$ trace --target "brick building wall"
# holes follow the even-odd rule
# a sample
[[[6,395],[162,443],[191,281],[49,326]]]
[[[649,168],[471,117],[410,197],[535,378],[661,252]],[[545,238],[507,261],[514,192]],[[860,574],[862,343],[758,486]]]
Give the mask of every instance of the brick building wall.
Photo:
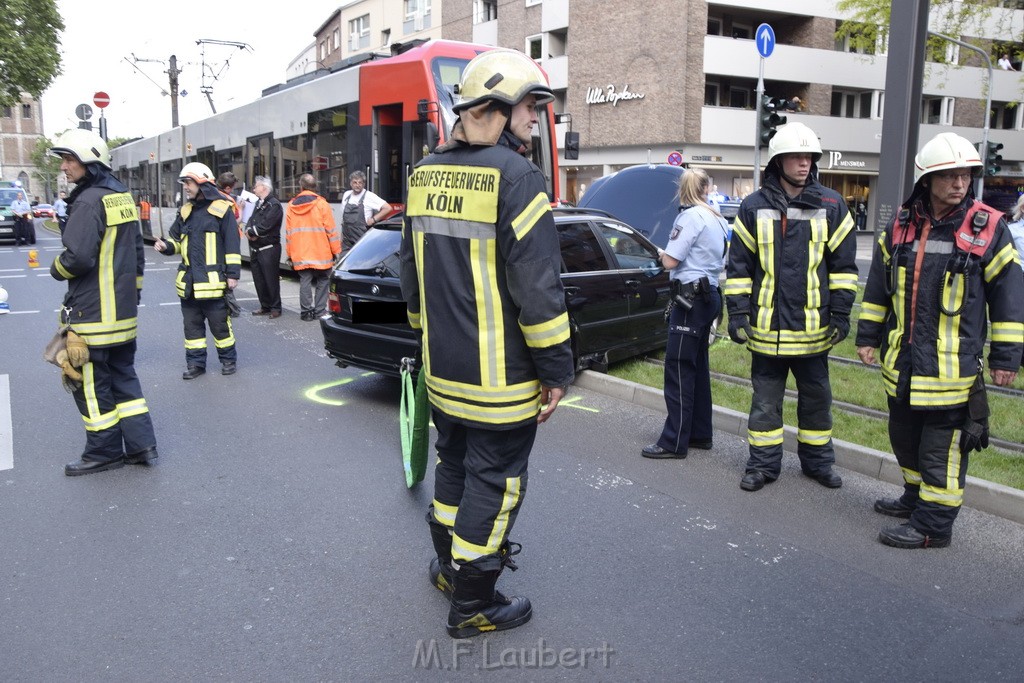
[[[23,96],[21,102],[13,105],[9,109],[9,117],[7,109],[0,110],[0,172],[3,180],[21,180],[29,195],[42,194],[34,187],[41,184],[31,176],[35,168],[31,160],[31,154],[43,134],[42,111],[41,103],[27,96]]]

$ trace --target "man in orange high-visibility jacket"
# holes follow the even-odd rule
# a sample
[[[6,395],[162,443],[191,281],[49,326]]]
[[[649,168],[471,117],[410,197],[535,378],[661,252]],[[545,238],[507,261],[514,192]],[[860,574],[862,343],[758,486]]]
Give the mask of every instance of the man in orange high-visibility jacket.
[[[327,201],[316,193],[317,181],[311,174],[303,174],[299,180],[301,192],[287,205],[285,223],[287,255],[300,279],[299,301],[302,321],[313,321],[325,314],[331,269],[341,252],[341,235],[336,226],[333,214]]]

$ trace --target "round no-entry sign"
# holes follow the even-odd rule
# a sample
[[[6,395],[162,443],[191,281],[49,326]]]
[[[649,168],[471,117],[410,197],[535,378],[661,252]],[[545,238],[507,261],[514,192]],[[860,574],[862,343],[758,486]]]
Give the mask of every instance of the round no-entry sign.
[[[109,105],[110,101],[108,94],[102,91],[94,93],[93,101],[94,105],[101,109],[106,107]]]
[[[313,158],[311,165],[312,170],[317,171],[326,171],[328,168],[328,161],[327,157],[323,156],[317,156]]]
[[[674,151],[669,154],[667,158],[667,162],[669,165],[678,166],[682,164],[682,157],[681,153],[677,151]]]

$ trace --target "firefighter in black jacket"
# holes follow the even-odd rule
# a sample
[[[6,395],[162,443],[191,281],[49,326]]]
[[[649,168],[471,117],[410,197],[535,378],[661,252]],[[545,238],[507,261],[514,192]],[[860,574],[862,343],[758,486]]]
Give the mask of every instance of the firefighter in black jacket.
[[[68,199],[68,219],[62,234],[63,249],[49,269],[53,278],[69,282],[61,317],[69,327],[66,352],[69,358],[63,369],[86,427],[87,444],[80,460],[64,467],[68,477],[122,467],[125,463],[143,464],[157,457],[156,441],[151,418],[134,366],[138,305],[141,295],[144,266],[144,247],[135,203],[127,188],[110,174],[110,154],[102,137],[79,128],[59,135],[49,153],[61,158],[61,169],[75,188]]]
[[[212,172],[204,164],[193,162],[184,166],[178,178],[189,201],[184,203],[171,227],[167,241],[159,239],[154,244],[156,251],[167,254],[180,254],[182,258],[176,278],[176,289],[180,298],[183,317],[187,368],[181,377],[191,380],[205,373],[207,357],[207,321],[214,339],[224,375],[235,374],[237,354],[228,308],[224,298],[225,291],[235,288],[240,274],[239,232],[232,201],[225,199],[216,186]]]
[[[858,355],[865,364],[875,365],[875,348],[881,348],[882,377],[888,399],[890,441],[905,480],[902,497],[875,501],[876,512],[909,521],[880,531],[879,541],[898,548],[946,547],[950,543],[953,525],[962,503],[970,450],[982,450],[988,443],[987,401],[985,395],[983,354],[990,321],[992,337],[988,360],[992,381],[1005,387],[1015,380],[1024,347],[1024,283],[1011,235],[1000,212],[972,198],[972,174],[983,166],[977,150],[967,139],[952,133],[941,133],[924,145],[915,159],[915,185],[911,195],[877,243],[865,292],[856,340]]]
[[[780,476],[783,451],[783,400],[788,373],[794,374],[798,393],[797,453],[804,474],[826,487],[839,488],[843,481],[833,470],[835,455],[832,443],[831,390],[828,371],[828,351],[848,335],[850,314],[857,291],[855,225],[841,196],[816,181],[816,163],[821,157],[821,146],[813,131],[800,122],[781,127],[769,143],[769,158],[762,187],[743,200],[734,223],[725,288],[731,338],[751,351],[752,403],[748,421],[749,458],[740,485],[746,491],[757,491]]]
[[[421,333],[423,369],[438,436],[434,499],[427,517],[437,557],[431,562],[430,575],[436,586],[452,596],[446,630],[456,639],[516,627],[528,621],[532,613],[528,598],[507,598],[495,590],[496,581],[518,546],[507,541],[526,491],[528,459],[539,423],[549,418],[574,377],[568,319],[560,275],[559,243],[542,172],[523,155],[537,119],[537,106],[554,99],[543,74],[531,59],[513,50],[492,50],[475,57],[464,70],[452,139],[420,163],[411,175],[401,251],[401,280],[411,326]]]

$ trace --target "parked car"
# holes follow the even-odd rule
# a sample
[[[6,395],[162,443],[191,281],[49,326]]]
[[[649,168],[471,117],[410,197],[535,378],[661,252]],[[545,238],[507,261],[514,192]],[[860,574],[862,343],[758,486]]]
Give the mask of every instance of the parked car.
[[[20,188],[12,187],[0,187],[0,241],[6,241],[15,242],[15,236],[14,227],[15,223],[13,213],[10,209],[10,205],[17,199],[18,192],[23,192]]]
[[[657,248],[634,228],[602,211],[558,207],[553,211],[562,253],[562,271],[574,358],[578,369],[592,368],[602,370],[611,362],[666,347],[667,329],[663,315],[670,298],[669,274],[658,263]],[[399,253],[401,238],[401,216],[393,216],[385,222],[372,227],[343,258],[332,273],[328,310],[330,315],[320,319],[327,352],[341,366],[354,366],[397,377],[402,358],[416,355],[418,338],[408,325],[399,280]]]
[[[49,204],[44,204],[40,203],[32,207],[33,216],[36,218],[55,218],[56,215],[53,206]]]

